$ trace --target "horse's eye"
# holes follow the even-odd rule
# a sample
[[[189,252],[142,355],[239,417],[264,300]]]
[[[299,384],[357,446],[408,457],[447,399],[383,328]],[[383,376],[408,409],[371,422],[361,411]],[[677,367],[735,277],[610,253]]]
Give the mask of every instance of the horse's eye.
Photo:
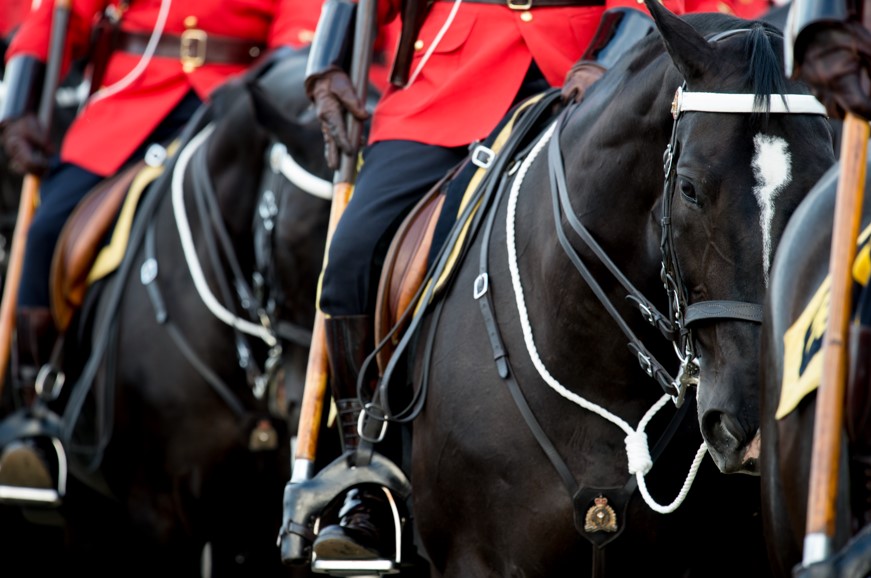
[[[692,182],[688,179],[684,177],[678,176],[677,187],[682,196],[691,202],[698,204],[698,200],[695,188]]]

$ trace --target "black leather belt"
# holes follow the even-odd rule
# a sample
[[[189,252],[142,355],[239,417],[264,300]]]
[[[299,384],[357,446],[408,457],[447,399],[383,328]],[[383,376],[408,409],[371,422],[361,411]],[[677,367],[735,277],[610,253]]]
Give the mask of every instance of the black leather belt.
[[[514,10],[529,10],[534,8],[553,7],[582,7],[605,6],[605,0],[461,0],[466,3],[501,5]],[[455,0],[436,0],[444,2],[452,2]]]
[[[262,52],[266,45],[251,40],[211,35],[200,29],[189,29],[180,35],[163,34],[158,41],[154,56],[179,59],[187,73],[205,64],[230,64],[247,65],[253,62]],[[130,32],[121,30],[119,34],[117,49],[131,54],[144,54],[150,38],[150,34]]]

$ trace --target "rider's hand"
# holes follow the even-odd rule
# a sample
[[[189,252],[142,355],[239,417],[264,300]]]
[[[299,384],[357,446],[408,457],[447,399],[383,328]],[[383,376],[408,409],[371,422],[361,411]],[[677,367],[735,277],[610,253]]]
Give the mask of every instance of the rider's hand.
[[[594,61],[586,60],[581,60],[574,64],[567,74],[561,91],[564,102],[579,102],[582,100],[587,88],[599,79],[604,73],[606,69]]]
[[[42,175],[48,168],[48,158],[52,151],[53,147],[46,131],[42,129],[38,120],[34,114],[26,114],[20,117],[8,120],[0,125],[0,141],[9,160],[9,169],[19,174],[27,174]]]
[[[830,117],[843,118],[846,112],[851,112],[867,119],[871,119],[871,101],[867,87],[869,68],[871,64],[871,34],[860,23],[849,21],[841,25],[824,28],[811,33],[802,61],[798,62],[794,76],[810,84],[815,95],[824,105]]]
[[[339,149],[346,154],[352,155],[356,153],[356,143],[350,142],[345,125],[345,111],[350,112],[353,116],[362,121],[370,118],[364,104],[358,96],[347,74],[342,69],[334,68],[319,74],[308,77],[305,81],[306,94],[314,104],[317,115],[321,122],[325,143],[325,155],[329,166],[333,169],[338,167]]]

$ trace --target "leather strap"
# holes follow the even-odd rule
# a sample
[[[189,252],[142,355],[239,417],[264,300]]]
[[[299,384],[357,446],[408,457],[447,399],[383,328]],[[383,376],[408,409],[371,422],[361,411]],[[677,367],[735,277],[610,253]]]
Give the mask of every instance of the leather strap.
[[[246,65],[252,63],[263,51],[265,44],[251,40],[213,35],[198,29],[188,29],[180,36],[164,33],[157,42],[154,56],[177,59],[194,69],[205,64],[231,64]],[[132,54],[143,54],[152,35],[121,30],[119,34],[117,49]]]

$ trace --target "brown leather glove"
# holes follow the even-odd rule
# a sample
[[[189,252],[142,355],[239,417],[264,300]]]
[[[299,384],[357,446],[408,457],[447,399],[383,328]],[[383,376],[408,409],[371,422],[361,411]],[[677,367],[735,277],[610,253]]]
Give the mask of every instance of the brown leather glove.
[[[20,117],[8,120],[0,124],[0,139],[4,150],[9,159],[9,169],[19,174],[33,174],[39,176],[45,173],[48,168],[48,158],[53,151],[53,146],[48,136],[47,131],[43,130],[36,116],[31,112]]]
[[[351,156],[356,153],[357,143],[350,143],[345,124],[345,112],[350,112],[353,116],[362,121],[370,118],[364,104],[359,98],[347,74],[342,69],[334,68],[319,74],[308,77],[305,81],[306,93],[315,106],[316,114],[320,120],[325,143],[325,155],[330,169],[337,169],[339,162],[339,150]]]
[[[574,64],[567,74],[561,91],[563,101],[567,103],[572,101],[580,103],[587,89],[603,75],[606,69],[596,62],[589,60],[581,60]]]
[[[871,33],[858,23],[850,21],[837,26],[823,28],[812,32],[801,62],[798,62],[793,76],[810,84],[815,95],[824,105],[830,117],[842,119],[847,111],[852,112],[866,119],[871,119],[871,101],[868,90],[868,76],[871,69]]]

